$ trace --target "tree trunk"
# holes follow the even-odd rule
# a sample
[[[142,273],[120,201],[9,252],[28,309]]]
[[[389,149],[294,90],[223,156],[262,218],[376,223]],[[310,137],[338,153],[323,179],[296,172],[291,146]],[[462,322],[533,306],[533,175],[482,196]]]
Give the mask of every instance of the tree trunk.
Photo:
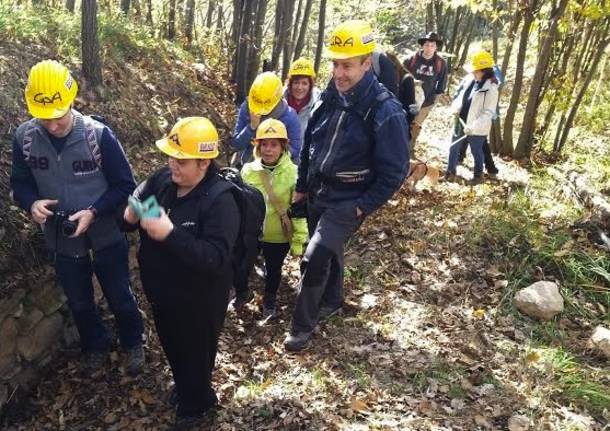
[[[513,150],[513,134],[514,120],[519,101],[523,79],[524,67],[526,53],[530,28],[534,18],[531,10],[526,10],[521,31],[517,56],[515,79],[510,101],[506,114],[504,122],[503,139],[503,146],[501,151],[501,155],[506,156],[512,156]]]
[[[120,5],[121,12],[126,15],[128,15],[130,9],[130,5],[131,1],[129,0],[121,0]]]
[[[250,88],[249,87],[259,72],[261,61],[264,22],[267,10],[268,0],[257,0],[258,6],[256,13],[256,22],[254,28],[252,29],[253,41],[252,47],[250,51],[250,56],[248,70],[249,68],[249,76],[246,88]]]
[[[566,8],[568,4],[568,0],[560,0],[559,6],[552,13],[549,28],[545,31],[541,46],[540,53],[533,78],[531,83],[526,107],[523,118],[523,122],[516,148],[515,149],[515,158],[529,158],[531,151],[534,137],[533,135],[540,102],[539,98],[544,77],[548,67],[553,44],[556,38],[559,21],[563,16]]]
[[[193,41],[193,32],[195,17],[195,0],[186,0],[185,17],[185,34],[189,47]]]
[[[299,56],[300,57],[303,50],[305,40],[305,36],[307,32],[309,20],[311,12],[313,0],[307,0],[303,17],[302,23],[300,27],[300,31],[299,31],[293,58],[296,60]],[[295,26],[299,23],[295,23]]]
[[[450,39],[450,44],[448,40],[447,48],[447,52],[452,53],[450,54],[455,54],[455,44],[458,37],[458,32],[460,21],[461,20],[464,8],[460,5],[456,10],[454,16],[454,20],[451,34]]]
[[[65,6],[68,11],[72,13],[74,12],[75,8],[75,0],[66,0]]]
[[[272,70],[278,70],[279,61],[282,50],[284,46],[286,35],[283,30],[284,26],[283,25],[284,16],[285,16],[284,10],[286,7],[286,3],[292,0],[277,0],[276,5],[275,13],[274,30],[274,38],[272,52],[271,66],[270,66]]]
[[[211,30],[212,26],[214,12],[216,8],[216,0],[209,0],[207,12],[206,17],[206,27]]]
[[[169,6],[168,19],[166,36],[168,40],[173,41],[176,35],[175,29],[176,7],[176,0],[169,0]]]
[[[154,28],[153,23],[152,4],[152,0],[147,0],[147,8],[146,19],[146,23],[151,30],[152,33]]]
[[[316,49],[314,67],[316,73],[318,73],[321,60],[322,53],[324,42],[324,35],[326,12],[326,8],[327,0],[320,0],[320,8],[319,13],[317,42]]]
[[[82,54],[82,70],[85,78],[92,87],[96,87],[102,84],[101,64],[99,43],[97,31],[97,5],[96,0],[83,0],[81,8],[82,13],[81,18],[81,38],[82,44],[81,48]]]
[[[283,53],[282,72],[281,76],[282,80],[285,80],[287,76],[290,67],[294,44],[291,36],[291,31],[293,23],[294,1],[288,0],[286,6],[287,6],[284,10],[283,28],[283,32],[290,36],[285,38],[284,45]]]
[[[567,140],[571,128],[581,103],[591,82],[596,71],[597,67],[600,62],[606,48],[610,42],[610,38],[608,36],[608,28],[610,25],[610,18],[606,18],[604,35],[606,35],[606,39],[597,45],[597,48],[587,75],[571,107],[561,134],[555,142],[553,152],[557,154],[560,154]]]
[[[468,32],[465,40],[463,44],[463,48],[462,53],[457,64],[454,65],[455,68],[460,67],[464,65],[466,61],[469,49],[474,33],[475,26],[476,22],[476,14],[471,14],[470,18],[469,18],[467,26]]]
[[[240,45],[242,15],[244,7],[244,2],[247,0],[233,0],[233,16],[231,30],[231,45],[230,50],[232,54],[233,61],[231,62],[232,66],[231,73],[231,79],[233,82],[237,82],[237,75],[238,53]]]
[[[433,31],[433,23],[434,19],[433,12],[433,6],[432,2],[429,2],[426,7],[426,19],[425,23],[426,33],[432,31]]]
[[[237,64],[235,80],[237,84],[236,95],[236,101],[239,105],[245,98],[248,87],[248,75],[247,70],[249,55],[248,55],[251,44],[251,39],[250,30],[251,26],[254,22],[254,15],[256,11],[254,9],[254,3],[258,0],[245,0],[244,4],[244,8],[242,12],[239,34],[239,42],[236,59]]]

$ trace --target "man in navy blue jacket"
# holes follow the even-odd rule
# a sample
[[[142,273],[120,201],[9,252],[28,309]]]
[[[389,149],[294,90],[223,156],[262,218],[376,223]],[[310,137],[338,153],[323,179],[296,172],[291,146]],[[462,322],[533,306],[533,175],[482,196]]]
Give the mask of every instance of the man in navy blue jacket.
[[[348,21],[338,26],[331,36],[327,54],[333,60],[333,78],[322,95],[320,105],[315,109],[306,131],[300,161],[294,201],[308,200],[308,222],[311,239],[302,262],[302,274],[290,332],[284,343],[287,350],[298,351],[305,347],[318,321],[334,314],[341,309],[343,298],[343,271],[344,245],[358,228],[365,217],[381,207],[400,187],[406,176],[409,166],[409,133],[405,114],[399,101],[380,84],[372,71],[371,54],[376,46],[370,26],[362,21]]]

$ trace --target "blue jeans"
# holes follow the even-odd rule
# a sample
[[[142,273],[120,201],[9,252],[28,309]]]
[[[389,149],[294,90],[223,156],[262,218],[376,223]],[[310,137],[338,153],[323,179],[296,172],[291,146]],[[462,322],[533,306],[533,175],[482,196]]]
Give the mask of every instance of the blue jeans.
[[[483,173],[484,155],[483,147],[486,140],[486,136],[467,136],[466,139],[474,159],[474,177],[481,177]],[[456,170],[459,159],[461,148],[464,142],[460,141],[460,142],[455,143],[450,147],[447,171],[450,174],[456,174]]]
[[[55,261],[55,268],[58,279],[68,299],[68,304],[72,313],[79,332],[83,352],[105,352],[110,350],[111,341],[108,332],[103,323],[94,300],[94,291],[92,281],[93,272],[97,276],[103,292],[116,319],[121,345],[126,350],[142,344],[143,323],[135,298],[130,288],[128,261],[128,242],[124,240],[94,253],[93,263],[89,256],[77,258],[57,255]]]

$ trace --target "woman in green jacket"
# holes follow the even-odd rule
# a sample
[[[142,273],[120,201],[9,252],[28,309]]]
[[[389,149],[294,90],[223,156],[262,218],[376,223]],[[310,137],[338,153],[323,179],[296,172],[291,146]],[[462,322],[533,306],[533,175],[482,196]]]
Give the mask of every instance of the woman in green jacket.
[[[260,190],[265,197],[266,211],[261,246],[265,260],[266,274],[266,280],[263,304],[263,319],[272,319],[276,317],[276,297],[281,279],[281,272],[283,263],[289,251],[296,256],[302,255],[303,245],[307,238],[306,218],[290,219],[286,212],[291,203],[297,177],[297,168],[290,158],[286,128],[281,121],[274,119],[267,119],[261,123],[257,129],[256,137],[253,141],[255,160],[244,165],[241,172],[243,180]]]

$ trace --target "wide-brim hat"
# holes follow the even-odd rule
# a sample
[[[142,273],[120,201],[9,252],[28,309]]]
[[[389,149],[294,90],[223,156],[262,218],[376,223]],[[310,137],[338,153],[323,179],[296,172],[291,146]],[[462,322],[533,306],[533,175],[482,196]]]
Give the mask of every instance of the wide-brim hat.
[[[443,44],[443,41],[437,33],[433,32],[428,32],[425,36],[418,39],[418,44],[422,45],[427,41],[433,41],[437,43],[437,48],[441,48]]]

